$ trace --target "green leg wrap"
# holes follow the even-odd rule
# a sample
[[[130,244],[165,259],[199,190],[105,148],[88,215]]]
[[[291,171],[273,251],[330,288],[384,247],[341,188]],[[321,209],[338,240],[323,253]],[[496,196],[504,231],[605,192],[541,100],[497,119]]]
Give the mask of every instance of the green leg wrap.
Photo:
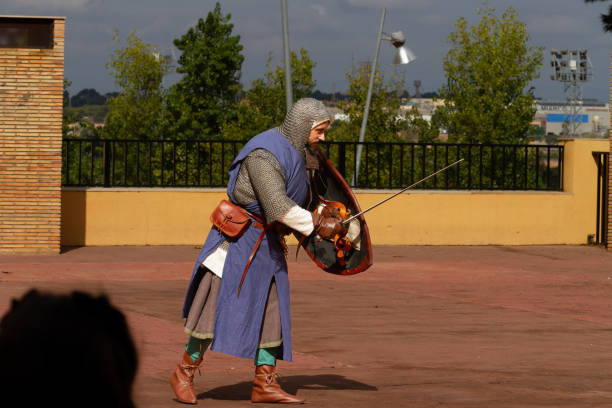
[[[200,348],[202,351],[202,356],[212,341],[212,339],[200,339],[190,336],[186,344],[185,349],[186,351],[194,362],[200,357]]]
[[[276,346],[278,347],[264,348],[259,348],[256,355],[255,364],[256,366],[265,365],[275,366],[276,362],[276,358],[279,354],[282,346]]]

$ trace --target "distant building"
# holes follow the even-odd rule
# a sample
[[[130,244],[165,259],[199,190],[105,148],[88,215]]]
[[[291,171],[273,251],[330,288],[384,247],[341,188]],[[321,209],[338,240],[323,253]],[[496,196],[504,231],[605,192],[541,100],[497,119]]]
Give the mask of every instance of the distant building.
[[[444,105],[444,100],[438,99],[434,100],[433,98],[411,98],[411,99],[401,104],[400,108],[403,114],[410,111],[414,105],[416,106],[419,112],[423,117],[427,116],[428,118],[425,120],[430,120],[431,116],[437,107]]]
[[[578,125],[577,130],[577,136],[584,135],[591,135],[604,136],[608,134],[610,120],[609,103],[601,102],[591,99],[583,99],[577,118]],[[546,134],[553,134],[562,135],[568,124],[564,124],[568,118],[569,107],[566,101],[536,100],[536,112],[531,123],[543,129]],[[439,107],[444,105],[445,101],[440,99],[424,98],[413,98],[402,102],[400,108],[400,117],[405,117],[415,106],[423,119],[430,121],[435,110]],[[348,120],[348,115],[336,107],[327,107],[336,120]],[[441,137],[447,133],[441,128]]]
[[[327,109],[328,111],[335,121],[348,121],[349,119],[349,115],[344,113],[343,111],[335,106],[329,106],[328,104]]]
[[[584,134],[606,135],[608,131],[610,122],[609,103],[600,102],[592,99],[584,99],[580,106],[576,120],[579,125],[576,130],[577,136]],[[546,134],[550,133],[559,135],[566,132],[567,123],[570,119],[569,110],[569,104],[565,101],[557,101],[537,100],[536,105],[537,109],[533,123],[538,125],[544,129]]]

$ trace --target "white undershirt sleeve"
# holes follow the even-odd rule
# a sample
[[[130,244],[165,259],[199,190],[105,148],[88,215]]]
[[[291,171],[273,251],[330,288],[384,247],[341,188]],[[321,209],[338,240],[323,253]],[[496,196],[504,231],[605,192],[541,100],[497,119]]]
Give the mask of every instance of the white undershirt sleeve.
[[[312,217],[310,212],[296,205],[295,205],[283,216],[277,221],[279,221],[304,235],[309,235],[313,232],[314,228]],[[361,244],[361,230],[359,220],[353,219],[349,224],[346,236],[351,242],[353,246],[356,250],[360,250]]]
[[[312,217],[310,212],[296,205],[291,207],[287,213],[277,220],[304,235],[309,235],[313,232],[314,228]]]

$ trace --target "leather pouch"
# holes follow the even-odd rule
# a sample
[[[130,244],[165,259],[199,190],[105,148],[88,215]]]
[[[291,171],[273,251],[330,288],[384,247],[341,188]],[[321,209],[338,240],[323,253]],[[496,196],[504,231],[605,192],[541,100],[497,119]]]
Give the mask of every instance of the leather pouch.
[[[210,221],[224,234],[232,238],[238,238],[243,234],[252,222],[251,218],[247,215],[241,207],[226,200],[222,200],[211,214]]]

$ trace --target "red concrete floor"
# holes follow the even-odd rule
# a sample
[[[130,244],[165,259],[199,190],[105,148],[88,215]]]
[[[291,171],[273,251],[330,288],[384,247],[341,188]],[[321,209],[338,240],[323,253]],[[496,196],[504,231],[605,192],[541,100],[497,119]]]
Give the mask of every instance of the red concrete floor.
[[[289,266],[291,281],[294,348],[294,363],[278,363],[284,389],[305,398],[311,407],[612,407],[612,253],[597,247],[578,246],[468,247],[375,247],[373,268],[357,276],[338,277],[320,271],[301,253],[297,261],[291,248]],[[127,316],[141,356],[134,397],[139,407],[185,407],[175,401],[167,380],[179,359],[186,339],[179,312],[198,247],[88,247],[67,249],[57,256],[0,256],[0,315],[8,309],[11,300],[33,287],[62,293],[76,288],[106,294]],[[253,376],[252,361],[207,352],[200,376],[195,376],[198,406],[215,407],[250,406],[250,386]]]

